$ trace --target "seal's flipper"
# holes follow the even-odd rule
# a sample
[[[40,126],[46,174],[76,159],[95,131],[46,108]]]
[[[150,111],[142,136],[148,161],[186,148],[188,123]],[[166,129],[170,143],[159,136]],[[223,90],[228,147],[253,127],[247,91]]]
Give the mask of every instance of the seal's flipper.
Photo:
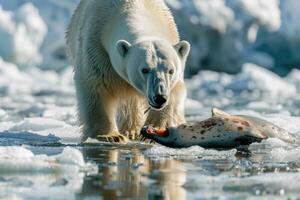
[[[212,117],[217,117],[226,116],[230,116],[230,114],[223,111],[217,108],[212,108]]]
[[[234,140],[239,143],[241,145],[249,145],[255,142],[260,142],[264,139],[260,138],[247,135],[245,135],[240,137],[239,137]]]

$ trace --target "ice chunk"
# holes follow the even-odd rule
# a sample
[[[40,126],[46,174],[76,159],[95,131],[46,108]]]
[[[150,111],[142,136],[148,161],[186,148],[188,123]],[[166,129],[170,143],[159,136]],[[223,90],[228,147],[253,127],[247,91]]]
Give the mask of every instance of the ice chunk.
[[[75,194],[80,193],[83,187],[85,174],[86,170],[90,174],[95,174],[98,170],[94,164],[84,162],[82,154],[79,150],[67,146],[60,154],[52,156],[42,155],[35,155],[29,150],[23,147],[0,147],[0,173],[1,177],[0,186],[2,187],[0,198],[12,199],[12,194],[27,199],[46,199],[51,196],[56,198],[55,194],[60,194],[65,199],[74,199]]]
[[[4,11],[0,6],[0,36],[1,40],[0,45],[0,54],[5,60],[14,62],[22,66],[27,66],[33,64],[39,64],[42,62],[42,58],[40,54],[40,48],[47,32],[47,26],[41,18],[38,11],[32,3],[27,3],[22,6],[14,13],[8,11]]]
[[[299,162],[300,158],[300,147],[296,147],[298,148],[290,149],[290,150],[283,148],[276,148],[271,151],[270,156],[272,160],[272,161],[277,162]]]
[[[188,148],[182,148],[178,149],[170,148],[158,145],[155,145],[155,146],[145,151],[145,155],[152,158],[153,159],[168,159],[172,158],[187,159],[200,159],[207,160],[222,159],[226,159],[226,158],[234,160],[236,151],[235,149],[231,150],[224,151],[210,150],[197,146],[193,146]]]
[[[72,126],[62,121],[57,120],[49,118],[25,118],[24,120],[18,123],[6,125],[7,124],[3,124],[3,129],[6,134],[1,136],[1,141],[5,143],[12,138],[14,138],[19,142],[16,144],[35,144],[52,143],[56,143],[59,141],[65,143],[80,143],[80,138],[81,132],[79,126]],[[0,131],[1,129],[1,123],[0,125]],[[13,135],[9,135],[10,132]]]
[[[3,159],[26,159],[34,157],[34,155],[31,151],[24,148],[18,147],[0,147],[0,158]]]
[[[42,58],[40,54],[40,47],[42,43],[47,32],[47,27],[45,23],[41,17],[40,18],[39,12],[35,6],[31,3],[26,3],[17,10],[15,14],[16,26],[15,47],[15,54],[16,62],[22,65],[26,64],[25,65],[33,63],[34,64],[39,64],[42,62]]]
[[[242,14],[244,16],[239,16],[240,18],[246,22],[256,21],[261,25],[265,26],[271,30],[277,30],[280,28],[281,24],[281,17],[279,7],[279,0],[271,0],[267,1],[263,0],[235,0],[230,2],[232,7],[238,10],[235,11],[239,11],[238,14]]]
[[[197,73],[201,68],[234,73],[238,72],[244,63],[248,62],[252,62],[265,65],[265,67],[272,67],[274,63],[274,59],[267,54],[252,47],[258,39],[260,29],[269,32],[278,31],[281,24],[279,0],[272,0],[268,1],[260,0],[186,0],[181,1],[169,0],[167,2],[174,14],[175,20],[179,27],[184,38],[192,43],[192,50],[188,62],[187,74],[190,75]]]
[[[300,16],[299,9],[300,5],[298,0],[281,0],[282,20],[281,33],[288,36],[288,38],[294,39],[298,38],[299,39],[300,28],[299,21]]]
[[[53,144],[58,144],[61,140],[60,138],[51,134],[47,135],[44,136],[36,133],[34,133],[23,131],[15,132],[7,131],[3,131],[5,132],[0,132],[0,145],[4,146],[7,145],[43,145],[47,144],[48,145]]]
[[[185,109],[189,114],[193,114],[194,112],[195,114],[204,106],[199,101],[191,99],[187,98],[189,99],[186,99],[185,104]]]
[[[72,165],[76,165],[82,167],[86,166],[85,165],[85,162],[83,158],[82,153],[76,149],[69,147],[68,147],[64,149],[63,152],[55,157],[57,161],[61,163],[62,164]]]
[[[236,80],[235,80],[228,85],[227,88],[236,91],[249,90],[251,91],[256,90],[267,93],[273,96],[289,96],[295,94],[297,90],[295,86],[291,84],[284,80],[274,73],[273,73],[268,70],[254,64],[252,64],[248,63],[243,66],[243,70],[242,73],[237,76]]]
[[[65,122],[52,119],[48,118],[25,118],[23,121],[10,128],[10,131],[39,131],[56,128],[66,127],[70,127],[71,126],[65,123]]]
[[[6,117],[7,116],[6,112],[2,109],[0,109],[0,119],[2,119]]]
[[[297,88],[297,90],[300,94],[300,70],[296,69],[292,70],[288,76],[287,75],[286,80],[292,84],[294,84]]]
[[[19,93],[27,93],[31,91],[30,87],[32,83],[32,81],[31,77],[27,74],[23,72],[19,71],[18,67],[14,64],[6,62],[0,57],[0,89],[0,93],[8,94]],[[0,44],[0,48],[1,50],[1,46]]]
[[[229,24],[234,22],[234,15],[233,10],[226,6],[224,1],[222,0],[204,0],[202,1],[193,1],[193,3],[195,7],[193,8],[202,16],[196,17],[195,15],[190,18],[191,22],[194,24],[201,24],[213,27],[213,29],[217,30],[221,33],[225,33]],[[189,9],[193,10],[192,9],[192,5],[189,5]]]
[[[0,4],[6,9],[16,12],[20,7],[29,2],[33,4],[39,11],[39,14],[46,25],[48,31],[43,40],[40,51],[40,54],[42,54],[43,60],[42,64],[40,66],[41,68],[49,70],[49,69],[60,70],[69,66],[66,55],[65,48],[65,32],[73,12],[79,0],[69,0],[65,1],[53,0],[42,0],[44,1],[36,0],[9,0],[11,1],[4,0],[0,0]]]
[[[86,164],[83,159],[82,153],[78,150],[70,147],[66,147],[61,154],[53,156],[41,155],[35,155],[29,150],[23,147],[0,147],[0,174],[15,173],[64,173],[68,174],[78,173],[87,169],[95,169],[95,166],[90,164]]]
[[[4,11],[1,5],[0,7],[0,55],[5,58],[8,58],[12,56],[14,51],[14,40],[15,24],[13,20],[13,14],[12,12]]]

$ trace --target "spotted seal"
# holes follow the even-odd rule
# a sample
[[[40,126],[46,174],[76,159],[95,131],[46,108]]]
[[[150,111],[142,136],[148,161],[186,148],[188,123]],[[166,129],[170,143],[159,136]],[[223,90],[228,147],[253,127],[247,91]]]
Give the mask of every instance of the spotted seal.
[[[212,117],[200,122],[182,124],[176,127],[166,128],[156,128],[152,126],[146,126],[141,130],[141,134],[145,137],[166,146],[175,148],[190,147],[188,146],[198,145],[205,148],[233,148],[242,145],[248,145],[254,142],[259,142],[268,138],[278,138],[286,142],[292,143],[296,143],[296,137],[287,131],[265,120],[254,117],[242,115],[231,115],[214,107],[212,110]]]

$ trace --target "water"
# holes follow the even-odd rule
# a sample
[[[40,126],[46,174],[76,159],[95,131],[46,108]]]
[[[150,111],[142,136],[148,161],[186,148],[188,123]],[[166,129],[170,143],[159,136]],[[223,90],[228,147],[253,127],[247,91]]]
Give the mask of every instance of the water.
[[[142,199],[203,199],[207,198],[220,199],[224,198],[229,199],[254,198],[259,196],[268,197],[297,197],[300,195],[299,174],[299,162],[264,162],[264,156],[267,156],[267,150],[248,152],[231,150],[231,151],[210,152],[197,149],[192,153],[189,151],[181,156],[174,154],[168,154],[167,149],[161,148],[161,152],[166,151],[166,155],[161,154],[145,155],[145,147],[127,147],[117,148],[113,146],[112,147],[88,148],[84,149],[84,154],[97,163],[99,167],[99,175],[87,177],[82,188],[88,188],[88,192],[82,191],[80,197],[101,196],[105,199],[121,198]],[[287,184],[286,177],[293,177],[293,184]]]
[[[45,198],[54,199],[178,199],[250,199],[264,198],[285,199],[290,198],[295,199],[300,196],[300,161],[282,162],[274,162],[269,156],[271,149],[264,144],[256,144],[250,147],[251,151],[243,150],[206,150],[199,147],[192,147],[188,149],[176,150],[154,145],[135,143],[128,145],[121,145],[103,144],[83,146],[76,146],[82,153],[86,161],[94,163],[99,169],[94,173],[87,172],[76,174],[40,174],[4,175],[0,175],[0,187],[2,194],[8,193],[27,199],[41,199]],[[59,153],[64,147],[53,147],[37,146],[29,148],[36,154],[45,153],[50,155]]]

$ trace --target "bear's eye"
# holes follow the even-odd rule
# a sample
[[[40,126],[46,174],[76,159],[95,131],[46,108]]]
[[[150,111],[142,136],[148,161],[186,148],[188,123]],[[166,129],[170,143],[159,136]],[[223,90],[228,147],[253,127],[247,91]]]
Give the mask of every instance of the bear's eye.
[[[174,74],[174,69],[170,69],[169,72],[169,74],[172,74],[170,75]]]
[[[143,68],[142,71],[143,74],[146,74],[150,72],[151,71],[147,68]]]

